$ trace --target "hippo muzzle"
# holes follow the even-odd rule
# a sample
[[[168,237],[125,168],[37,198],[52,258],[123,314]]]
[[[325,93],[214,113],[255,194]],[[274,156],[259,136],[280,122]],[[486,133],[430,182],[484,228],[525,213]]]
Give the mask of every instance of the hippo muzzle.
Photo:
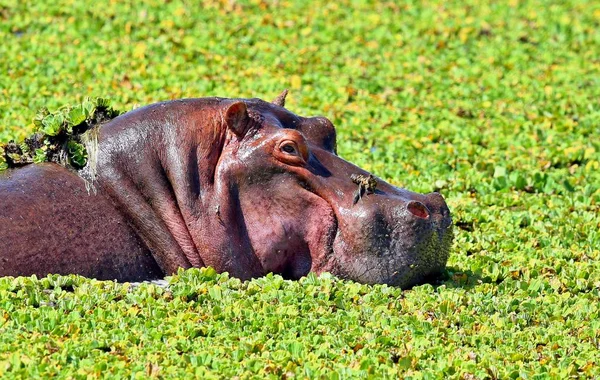
[[[449,250],[452,240],[451,220],[448,209],[442,197],[437,192],[426,195],[411,194],[413,199],[409,197],[381,192],[363,198],[357,204],[350,208],[339,210],[338,228],[333,247],[335,260],[330,264],[327,270],[341,277],[354,279],[359,282],[368,284],[383,283],[405,288],[421,282],[428,277],[440,273],[445,267],[449,254]]]
[[[315,159],[320,162],[316,167],[323,166],[329,171],[328,175],[322,177],[322,187],[334,190],[322,192],[322,196],[328,201],[335,213],[337,222],[337,231],[333,240],[331,257],[325,265],[312,267],[315,272],[327,271],[344,278],[350,278],[358,282],[371,284],[382,283],[402,287],[409,287],[443,271],[447,262],[453,237],[451,216],[447,205],[440,193],[419,194],[393,186],[380,179],[376,179],[375,187],[372,192],[363,194],[357,199],[357,186],[351,175],[367,177],[368,173],[336,156],[316,153]]]

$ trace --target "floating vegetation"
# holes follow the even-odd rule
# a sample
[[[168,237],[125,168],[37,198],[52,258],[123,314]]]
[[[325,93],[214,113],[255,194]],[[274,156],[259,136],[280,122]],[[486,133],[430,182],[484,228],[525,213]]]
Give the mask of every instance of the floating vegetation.
[[[35,117],[33,121],[36,127],[36,132],[19,144],[12,140],[6,144],[0,144],[0,169],[21,167],[28,164],[44,162],[53,162],[75,170],[83,169],[88,162],[90,155],[96,151],[97,141],[97,126],[118,116],[120,112],[113,109],[107,99],[101,98],[92,99],[86,98],[82,103],[74,106],[64,106],[51,113],[47,108],[42,108]]]

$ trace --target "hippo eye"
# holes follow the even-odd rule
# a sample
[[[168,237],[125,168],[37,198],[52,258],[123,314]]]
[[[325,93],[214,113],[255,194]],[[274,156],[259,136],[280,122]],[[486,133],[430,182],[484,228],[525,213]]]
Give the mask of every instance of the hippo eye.
[[[291,143],[293,142],[288,142],[283,144],[282,144],[280,148],[282,151],[288,154],[294,155],[298,155],[298,153],[295,144]]]
[[[291,144],[286,144],[281,147],[281,148],[283,152],[290,154],[297,154],[295,146]]]
[[[305,165],[308,160],[309,153],[305,141],[300,137],[293,139],[283,139],[275,146],[274,155],[277,159],[288,165],[300,166]]]

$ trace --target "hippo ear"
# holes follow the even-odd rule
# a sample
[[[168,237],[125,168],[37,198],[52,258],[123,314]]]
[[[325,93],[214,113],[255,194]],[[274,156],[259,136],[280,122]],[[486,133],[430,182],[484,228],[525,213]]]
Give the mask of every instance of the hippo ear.
[[[230,105],[226,110],[224,116],[224,120],[226,125],[234,134],[240,138],[244,136],[250,123],[250,119],[247,111],[247,107],[245,103],[241,101],[236,101]]]
[[[285,106],[285,99],[288,93],[288,89],[285,89],[284,91],[280,93],[277,97],[272,103],[278,106],[283,107]]]

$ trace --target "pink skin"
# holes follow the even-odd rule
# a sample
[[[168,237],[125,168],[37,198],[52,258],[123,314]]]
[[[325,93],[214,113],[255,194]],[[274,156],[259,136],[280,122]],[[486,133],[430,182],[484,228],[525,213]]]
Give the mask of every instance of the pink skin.
[[[242,147],[235,146],[227,157],[231,160],[237,159],[245,165],[233,165],[240,170],[236,175],[242,213],[254,253],[259,260],[264,272],[282,273],[291,278],[298,278],[306,274],[329,255],[336,224],[336,220],[332,208],[327,201],[314,193],[302,187],[298,180],[306,169],[307,144],[302,134],[294,130],[270,130],[266,128],[255,135],[255,139]]]
[[[297,278],[311,271],[318,273],[328,271],[364,282],[374,283],[381,282],[408,284],[421,274],[410,275],[405,268],[376,268],[380,266],[403,264],[391,259],[371,267],[378,253],[372,246],[372,236],[364,236],[362,224],[372,222],[373,211],[385,209],[401,209],[406,215],[392,218],[397,222],[407,217],[411,223],[425,221],[429,226],[425,232],[430,234],[434,225],[439,225],[438,238],[444,241],[445,230],[450,224],[447,206],[438,194],[423,195],[396,188],[378,179],[378,194],[365,196],[358,206],[351,203],[356,186],[349,178],[351,174],[369,174],[361,169],[341,159],[322,142],[329,137],[335,139],[333,126],[328,120],[321,118],[296,118],[292,123],[295,129],[283,128],[279,119],[265,118],[256,130],[246,130],[227,140],[222,154],[226,159],[219,162],[217,172],[227,172],[237,186],[241,213],[254,254],[258,259],[264,273],[272,272],[281,273],[290,278]],[[234,103],[226,112],[237,112],[237,118],[243,119],[245,111],[241,103]],[[443,251],[439,262],[433,263],[437,270],[446,263]],[[420,244],[411,230],[406,236]],[[405,247],[404,250],[413,255],[415,247]],[[403,238],[393,226],[399,239]],[[406,260],[405,266],[412,265]],[[390,252],[399,255],[403,252]]]
[[[83,181],[64,169],[47,166],[0,176],[0,190],[7,201],[21,202],[22,189],[37,186],[40,191],[4,215],[0,211],[0,222],[9,225],[14,218],[26,221],[18,226],[2,230],[2,239],[25,239],[14,253],[9,246],[0,248],[0,275],[63,273],[79,273],[90,277],[128,280],[174,273],[180,268],[208,266],[242,279],[257,277],[272,272],[296,279],[312,271],[318,273],[326,271],[364,283],[384,283],[406,287],[444,269],[452,239],[451,220],[447,206],[439,193],[419,194],[397,188],[379,179],[374,194],[366,194],[354,205],[353,200],[357,186],[349,176],[368,173],[337,156],[335,129],[329,120],[321,117],[302,118],[283,108],[284,93],[272,104],[256,99],[241,100],[213,98],[191,99],[155,104],[127,113],[102,126],[100,131],[97,176],[82,175],[95,184],[98,193],[93,201],[85,198]],[[57,219],[54,233],[38,239],[26,222],[30,213],[18,215],[26,207],[48,210],[43,194],[57,190],[66,183],[74,190],[44,217],[48,224]],[[60,247],[77,246],[75,252],[46,255],[41,246],[57,239],[61,231],[78,228],[83,236],[87,231],[72,218],[73,208],[78,215],[87,215],[90,209],[97,215],[104,209],[106,216],[84,241],[60,237]]]

